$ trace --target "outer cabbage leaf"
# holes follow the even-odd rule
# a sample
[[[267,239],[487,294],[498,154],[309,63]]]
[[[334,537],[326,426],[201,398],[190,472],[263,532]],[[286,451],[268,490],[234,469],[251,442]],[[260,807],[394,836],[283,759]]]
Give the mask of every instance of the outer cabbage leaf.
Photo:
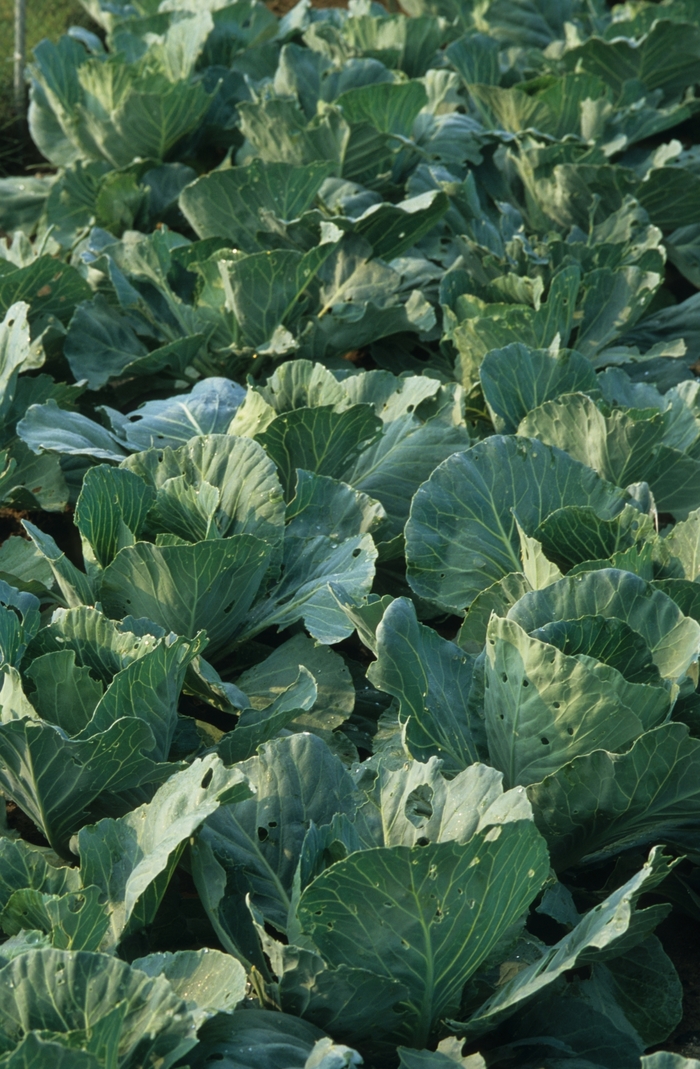
[[[94,951],[99,950],[102,939],[109,925],[109,920],[100,899],[99,887],[91,886],[61,895],[53,895],[33,889],[23,889],[14,892],[2,914],[2,925],[5,932],[11,936],[26,930],[45,932],[50,938],[51,945],[58,949]]]
[[[149,518],[149,531],[171,533],[192,541],[208,538],[244,534],[254,535],[274,544],[281,541],[285,518],[282,491],[273,462],[258,444],[250,439],[221,434],[210,434],[192,438],[188,443],[175,450],[166,447],[162,452],[152,449],[132,455],[122,466],[139,475],[155,489],[154,508]],[[211,506],[203,507],[203,500],[214,489]]]
[[[623,750],[647,729],[660,723],[670,712],[670,694],[661,686],[629,683],[612,665],[597,662],[589,655],[568,656],[547,642],[530,636],[511,619],[503,619],[493,616],[487,630],[485,676],[485,703],[486,729],[491,760],[504,774],[508,785],[535,783],[575,756],[599,749]]]
[[[575,351],[556,353],[545,350],[531,349],[520,343],[513,343],[504,348],[494,350],[485,356],[479,371],[482,388],[496,432],[508,434],[515,433],[524,417],[531,411],[549,400],[578,391],[585,393],[596,388],[596,376],[589,361]]]
[[[188,839],[200,825],[225,802],[240,801],[251,794],[247,779],[239,768],[225,769],[217,755],[209,755],[173,776],[159,788],[150,802],[115,820],[105,819],[80,831],[77,841],[83,883],[98,886],[109,917],[109,929],[104,945],[112,949],[124,935],[147,924],[152,920]],[[119,865],[113,864],[116,857],[120,859]]]
[[[406,551],[409,581],[416,594],[452,611],[465,609],[480,592],[509,573],[521,571],[520,544],[515,517],[528,535],[552,512],[567,505],[589,505],[603,518],[613,518],[623,507],[624,494],[557,449],[551,448],[534,439],[495,436],[443,462],[415,495],[406,527]]]
[[[157,1058],[170,1065],[194,1046],[195,1023],[185,1004],[162,977],[152,978],[117,959],[94,953],[41,950],[19,956],[0,971],[0,1025],[5,1035],[5,1049],[19,1043],[31,1030],[55,1036],[69,1046],[85,1047],[102,1066],[110,1060],[131,1069],[151,1058]]]
[[[60,854],[70,857],[69,839],[89,818],[89,807],[103,792],[116,792],[160,783],[172,773],[172,765],[159,763],[147,755],[154,745],[153,733],[146,722],[134,716],[122,716],[105,731],[83,740],[67,738],[60,729],[42,721],[26,718],[12,720],[0,726],[0,781],[3,789],[41,829],[52,847]],[[128,802],[123,802],[121,808],[128,809]]]
[[[430,842],[468,842],[475,833],[494,825],[530,819],[531,813],[523,787],[503,791],[503,775],[488,765],[474,763],[449,780],[441,773],[441,761],[433,756],[425,764],[413,760],[395,768],[380,762],[375,783],[369,796],[376,811],[371,817],[366,807],[360,811],[360,821],[365,823],[366,845],[391,846],[423,846]]]
[[[299,734],[265,743],[257,756],[237,766],[249,780],[256,792],[254,798],[223,808],[206,822],[198,836],[198,844],[193,853],[193,875],[217,931],[225,930],[226,914],[232,911],[225,899],[233,895],[239,909],[243,907],[242,896],[249,889],[256,908],[280,931],[286,930],[294,876],[304,837],[311,822],[319,826],[329,823],[338,812],[353,817],[360,798],[350,775],[321,739],[309,734]],[[197,854],[210,850],[226,872],[237,877],[218,901],[214,901],[214,881],[204,885],[205,873]]]
[[[102,1064],[95,1055],[86,1051],[72,1050],[59,1043],[43,1041],[35,1032],[29,1032],[12,1053],[0,1059],[3,1069],[101,1069]]]
[[[368,851],[358,851],[324,871],[303,891],[298,909],[302,927],[333,966],[356,964],[408,986],[408,1013],[397,1040],[404,1036],[417,1047],[423,1046],[441,1017],[457,1009],[464,984],[509,927],[522,914],[542,886],[549,866],[545,847],[530,821],[515,821],[475,834],[467,844],[439,843],[423,847],[383,847]]]
[[[525,594],[508,613],[508,617],[529,633],[554,621],[578,619],[583,616],[596,615],[620,619],[642,636],[662,677],[687,686],[692,683],[700,647],[700,625],[684,615],[669,597],[629,572],[608,568],[565,578],[545,589]]]
[[[522,969],[482,1006],[472,1016],[464,1026],[454,1028],[467,1038],[476,1038],[505,1019],[568,970],[585,963],[589,964],[615,957],[625,943],[629,944],[638,930],[647,930],[660,920],[658,909],[638,910],[636,906],[641,895],[654,889],[668,873],[669,865],[659,848],[654,848],[643,868],[623,885],[585,915],[573,929],[553,946],[545,948],[542,959]]]
[[[186,217],[200,238],[219,237],[227,238],[233,246],[247,253],[259,251],[261,247],[256,235],[267,228],[265,216],[269,214],[281,220],[295,220],[310,207],[324,180],[333,170],[328,163],[318,162],[291,168],[285,163],[266,163],[254,159],[249,166],[232,168],[212,172],[189,185],[181,194],[179,204]]]
[[[209,638],[211,655],[220,652],[244,625],[269,563],[272,546],[251,535],[243,534],[189,545],[155,546],[144,541],[123,549],[104,571],[101,588],[101,597],[105,612],[116,620],[128,615],[149,619],[171,631],[192,637],[204,628]]]
[[[189,950],[155,953],[134,960],[131,966],[153,977],[164,976],[177,995],[185,1000],[198,1021],[206,1019],[219,1012],[232,1012],[235,1006],[245,998],[247,982],[245,970],[236,958],[206,947],[196,951]]]
[[[232,1015],[219,1015],[204,1024],[198,1034],[199,1043],[187,1060],[192,1069],[204,1069],[213,1062],[223,1069],[304,1069],[310,1059],[316,1043],[324,1038],[323,1032],[312,1024],[289,1014],[255,1009]],[[342,1060],[331,1062],[344,1068],[347,1060],[341,1055]],[[342,1052],[347,1048],[330,1048]]]
[[[560,871],[583,861],[611,856],[622,850],[660,840],[673,840],[674,831],[698,827],[698,763],[700,759],[700,742],[690,737],[684,724],[664,724],[641,736],[627,753],[614,755],[601,750],[579,757],[540,783],[527,787],[537,825],[547,839],[554,866]]]
[[[555,401],[549,401],[526,416],[517,432],[528,437],[536,437],[549,445],[562,449],[578,460],[597,471],[602,477],[619,486],[644,481],[650,485],[658,508],[683,518],[700,503],[697,487],[700,473],[700,462],[679,450],[666,446],[667,424],[661,413],[633,413],[618,409],[606,417],[591,399],[581,394],[574,394]]]
[[[460,770],[478,760],[484,741],[483,724],[475,721],[467,705],[472,679],[472,658],[457,646],[440,637],[436,632],[418,622],[414,606],[408,599],[400,598],[389,605],[376,631],[377,659],[369,669],[368,678],[380,689],[400,699],[400,715],[405,722],[405,743],[412,756],[418,760],[433,756],[443,758],[448,768]]]

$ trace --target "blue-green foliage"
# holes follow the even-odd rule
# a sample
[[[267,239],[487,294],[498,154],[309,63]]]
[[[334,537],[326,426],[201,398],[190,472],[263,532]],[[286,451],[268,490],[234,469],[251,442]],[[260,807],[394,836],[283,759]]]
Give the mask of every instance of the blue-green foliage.
[[[0,180],[0,368],[0,501],[16,531],[0,545],[0,789],[10,805],[0,838],[0,1066],[9,1069],[197,1069],[214,1064],[239,1069],[484,1069],[692,1069],[699,1063],[648,1048],[661,1046],[681,1020],[682,985],[654,930],[674,903],[697,920],[700,889],[700,388],[700,248],[700,156],[695,144],[700,37],[694,0],[636,1],[610,8],[601,0],[404,0],[399,15],[370,0],[351,0],[347,10],[298,4],[281,19],[259,0],[83,0],[98,27],[38,45],[31,66],[30,132],[53,172]]]

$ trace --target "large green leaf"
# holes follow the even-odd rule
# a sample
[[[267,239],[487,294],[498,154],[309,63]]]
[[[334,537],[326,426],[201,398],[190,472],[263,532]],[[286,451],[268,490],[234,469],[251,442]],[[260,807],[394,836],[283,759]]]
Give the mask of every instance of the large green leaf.
[[[572,1062],[599,1069],[638,1069],[644,1045],[616,1003],[610,1000],[609,991],[601,992],[597,983],[592,980],[568,983],[564,980],[558,981],[509,1020],[506,1030],[511,1043],[523,1044],[540,1055],[535,1064],[558,1064],[549,1060],[549,1053],[564,1051],[570,1056],[558,1063],[565,1065]]]
[[[29,644],[40,628],[39,601],[32,593],[21,592],[3,582],[0,585],[0,663],[15,667],[19,665]]]
[[[155,492],[140,479],[128,471],[119,470],[107,465],[101,465],[86,472],[75,513],[75,522],[83,538],[93,551],[96,562],[103,568],[110,564],[120,549],[135,542],[141,536],[148,512],[155,500]]]
[[[533,588],[522,572],[511,572],[496,583],[488,587],[477,596],[468,609],[467,614],[455,640],[461,648],[478,655],[484,648],[488,623],[494,611],[498,616],[505,616],[509,609],[526,593]]]
[[[69,321],[76,304],[93,296],[88,284],[74,267],[59,261],[48,255],[39,257],[27,266],[0,275],[0,313],[4,316],[16,302],[25,301],[29,304],[29,316],[32,321],[41,315],[48,316],[52,315],[63,322]]]
[[[556,562],[567,572],[571,566],[591,561],[603,561],[635,547],[641,548],[653,533],[653,519],[628,503],[614,519],[603,519],[589,506],[570,506],[554,511],[538,527],[535,534],[548,558]]]
[[[640,81],[650,90],[659,88],[672,97],[694,81],[694,74],[700,53],[700,36],[696,27],[687,22],[668,21],[669,12],[665,10],[663,15],[640,40],[629,39],[623,29],[617,40],[604,40],[596,36],[567,51],[562,60],[567,69],[579,68],[598,74],[619,94],[623,91],[625,82],[634,79]]]
[[[122,461],[126,451],[115,435],[94,421],[77,412],[68,412],[60,408],[54,399],[50,399],[44,404],[32,404],[17,425],[17,432],[21,440],[35,453],[39,454],[44,451],[53,451],[63,454],[96,458],[100,460]]]
[[[287,507],[286,518],[290,523],[289,531],[294,533],[291,537],[312,539],[322,533],[337,544],[360,533],[376,533],[377,528],[383,529],[387,516],[381,504],[367,495],[332,477],[319,475],[302,469],[297,469],[294,496]]]
[[[304,1069],[317,1041],[325,1037],[319,1028],[290,1014],[276,1013],[258,1009],[251,1010],[233,1015],[219,1015],[203,1025],[198,1034],[199,1044],[188,1058],[191,1069],[205,1069],[213,1063],[224,1069]],[[345,1066],[345,1058],[338,1064]]]
[[[57,457],[45,455],[36,455],[20,440],[14,440],[7,451],[0,452],[0,497],[7,506],[17,509],[33,509],[40,508],[50,511],[61,511],[65,509],[70,495],[68,487]]]
[[[349,670],[342,657],[327,646],[316,643],[306,635],[296,634],[271,653],[264,661],[243,673],[236,682],[247,696],[253,709],[265,710],[297,680],[300,665],[310,672],[316,684],[316,700],[307,711],[301,711],[294,721],[294,730],[332,731],[343,723],[352,714],[355,703],[355,690]]]
[[[153,953],[132,962],[133,967],[153,977],[164,976],[176,994],[187,1002],[197,1018],[205,1019],[219,1012],[230,1012],[245,997],[247,981],[245,971],[237,959],[206,947],[200,950]]]
[[[117,620],[128,615],[150,619],[171,631],[193,637],[204,628],[209,638],[211,655],[220,652],[244,624],[269,562],[271,546],[252,535],[236,535],[229,538],[202,542],[192,545],[158,546],[142,542],[122,550],[104,572],[101,589],[104,611]]]
[[[117,959],[94,953],[42,950],[20,956],[0,970],[0,1025],[4,1034],[5,1049],[14,1047],[31,1031],[53,1035],[67,1046],[82,1048],[95,1054],[98,1064],[135,1069],[152,1059],[162,1059],[162,1065],[170,1065],[194,1046],[194,1021],[183,1002],[163,977],[152,978]]]
[[[238,106],[240,128],[253,147],[255,157],[267,162],[277,162],[295,166],[301,166],[317,161],[330,161],[334,166],[334,173],[338,171],[348,143],[350,133],[348,125],[337,109],[328,108],[308,122],[295,101],[274,98],[253,102],[245,101]]]
[[[648,213],[652,222],[664,231],[670,231],[688,224],[697,224],[700,220],[700,180],[696,174],[684,167],[665,166],[653,169],[639,189],[639,201]]]
[[[171,396],[163,400],[148,401],[124,418],[120,417],[115,426],[123,442],[124,449],[136,450],[163,449],[169,446],[174,449],[188,442],[195,436],[225,433],[245,394],[242,388],[229,379],[213,376],[197,382],[188,393]]]
[[[337,1040],[362,1049],[363,1053],[379,1058],[393,1056],[394,1045],[384,1039],[396,1031],[402,1008],[401,1004],[408,994],[404,985],[363,969],[342,966],[336,969],[328,969],[318,954],[294,946],[282,947],[268,939],[266,946],[272,956],[275,971],[279,977],[279,997],[283,1009],[316,1025],[333,1035]]]
[[[4,837],[0,842],[1,873],[0,878],[0,907],[4,909],[15,892],[25,889],[32,889],[51,895],[61,896],[67,893],[79,890],[81,886],[79,870],[64,864],[52,864],[46,859],[44,850],[32,847],[22,840],[14,840]]]
[[[332,164],[317,162],[293,168],[284,163],[266,163],[254,159],[248,167],[236,167],[212,172],[183,189],[179,202],[181,209],[200,238],[221,237],[228,239],[235,247],[249,253],[256,252],[261,248],[256,236],[260,231],[269,229],[265,217],[268,213],[280,220],[294,220],[310,207],[323,181],[332,171]]]
[[[642,943],[613,961],[593,966],[592,979],[603,993],[619,1004],[647,1047],[662,1042],[676,1029],[683,1016],[683,987],[674,965],[657,937],[651,936]]]
[[[26,678],[34,684],[35,690],[31,692],[32,703],[42,719],[60,727],[70,736],[78,735],[91,719],[97,704],[103,696],[104,690],[101,681],[94,679],[88,668],[77,664],[75,651],[71,649],[53,651],[42,655],[33,660],[26,670]]]
[[[132,716],[138,716],[152,731],[155,742],[148,754],[155,760],[167,760],[177,725],[178,702],[188,667],[201,651],[204,645],[202,632],[189,641],[171,633],[160,640],[154,649],[150,650],[118,672],[96,706],[92,717],[80,737],[88,738],[108,729],[126,708]]]
[[[101,1069],[102,1064],[95,1055],[85,1051],[73,1050],[59,1043],[43,1041],[35,1032],[29,1032],[12,1053],[0,1059],[3,1069]]]
[[[105,384],[111,377],[116,377],[134,360],[147,354],[148,350],[127,321],[103,299],[82,303],[76,310],[70,325],[65,345],[65,353],[76,379],[87,378],[90,388],[96,389]]]
[[[576,348],[591,360],[601,353],[601,363],[606,348],[629,329],[645,312],[662,280],[659,263],[654,263],[655,270],[645,270],[635,265],[616,269],[606,267],[593,269],[583,280],[580,315],[582,321],[576,337]]]
[[[68,606],[93,605],[95,601],[92,585],[88,577],[73,564],[51,536],[44,533],[32,524],[25,520],[23,525],[37,549],[50,566],[56,582]]]
[[[454,384],[443,384],[435,379],[407,372],[397,375],[380,369],[348,376],[339,383],[345,403],[368,403],[373,405],[375,412],[386,425],[406,415],[416,412],[421,420],[427,420],[449,408],[455,397],[459,397],[459,391]],[[462,423],[462,413],[458,411],[454,423]]]
[[[256,793],[252,799],[224,807],[206,822],[198,837],[204,847],[209,847],[230,876],[232,886],[227,895],[235,894],[239,909],[242,905],[242,894],[249,890],[255,905],[278,930],[286,931],[294,875],[305,834],[312,821],[318,826],[329,823],[337,812],[354,816],[359,799],[351,777],[322,740],[310,734],[298,734],[262,745],[259,755],[237,766],[250,781]],[[201,871],[195,860],[194,877],[201,889]],[[223,900],[216,903],[216,911],[224,911],[227,903]]]
[[[303,359],[285,362],[272,373],[264,384],[254,386],[248,393],[247,402],[261,397],[274,412],[278,414],[302,408],[317,408],[321,406],[331,406],[346,407],[347,393],[336,377],[322,364]],[[357,398],[358,402],[367,401],[367,398]]]
[[[530,636],[512,620],[492,616],[487,632],[485,676],[485,701],[486,729],[491,760],[504,774],[508,785],[535,783],[576,756],[600,749],[622,751],[646,730],[659,724],[670,711],[670,695],[664,687],[630,683],[612,665],[595,662],[590,655],[568,656],[547,642]]]
[[[27,320],[30,305],[23,301],[11,305],[7,310],[0,326],[0,422],[4,423],[13,400],[19,373],[22,369],[27,370],[38,363],[32,359],[30,345],[30,335]]]
[[[597,471],[602,477],[621,487],[644,480],[652,488],[658,508],[672,512],[682,518],[700,503],[697,487],[700,466],[697,460],[665,445],[666,423],[660,412],[635,414],[618,409],[606,417],[590,398],[582,394],[574,394],[545,404],[526,415],[517,432],[528,437],[536,437],[548,444],[564,450],[576,459]]]
[[[408,1013],[402,1032],[414,1046],[423,1046],[441,1017],[458,1008],[463,985],[540,890],[549,868],[545,846],[531,823],[515,821],[475,835],[468,843],[438,843],[423,847],[385,847],[355,853],[324,871],[303,893],[298,907],[302,927],[333,966],[353,963],[405,984],[409,990]]]
[[[261,347],[270,342],[276,329],[282,325],[287,325],[293,317],[299,300],[335,247],[334,241],[328,241],[303,254],[294,250],[278,250],[241,255],[234,259],[222,259],[220,266],[229,304],[236,317],[246,343],[252,346]]]
[[[594,75],[579,72],[544,80],[530,92],[524,92],[518,84],[510,89],[494,85],[470,85],[470,92],[484,120],[496,128],[515,133],[534,127],[539,133],[559,139],[569,134],[580,134],[582,126],[582,104],[587,100],[595,101],[606,96],[605,86],[601,80]]]
[[[556,620],[572,620],[589,615],[620,619],[641,635],[652,654],[654,662],[664,678],[682,683],[688,674],[694,675],[700,647],[700,628],[694,620],[684,616],[676,604],[661,591],[629,572],[606,568],[563,579],[545,589],[525,594],[508,613],[508,617],[529,633]]]
[[[418,761],[406,761],[397,769],[381,762],[369,799],[377,812],[370,815],[367,807],[361,810],[359,820],[365,822],[365,845],[392,846],[424,846],[429,842],[468,842],[475,833],[494,825],[531,819],[531,812],[524,791],[519,788],[504,792],[501,773],[487,765],[475,763],[448,780],[443,774],[440,760],[431,757],[425,764]]]
[[[349,90],[338,97],[337,103],[341,108],[346,119],[352,124],[367,123],[383,133],[400,136],[406,138],[410,137],[414,121],[422,107],[427,103],[427,95],[424,87],[419,81],[409,81],[402,83],[381,83]]]
[[[102,155],[115,167],[128,166],[136,155],[146,159],[163,160],[177,141],[198,126],[212,102],[201,81],[194,83],[183,79],[173,82],[157,71],[137,77],[135,70],[112,61],[87,60],[79,69],[78,74],[85,100],[82,117],[96,150],[95,155]]]
[[[83,883],[98,886],[109,916],[109,929],[104,944],[112,949],[124,934],[148,924],[153,918],[187,840],[201,824],[225,802],[241,801],[251,793],[246,777],[238,768],[226,769],[216,755],[209,755],[173,776],[159,788],[150,802],[117,819],[105,819],[80,831],[77,842]],[[114,864],[115,857],[120,859],[119,865]]]
[[[475,722],[468,709],[468,700],[472,679],[472,658],[457,646],[440,637],[435,631],[419,623],[412,603],[407,598],[399,598],[389,605],[376,631],[377,661],[371,666],[368,677],[377,687],[399,699],[401,718],[406,721],[406,746],[416,759],[438,756],[444,759],[448,768],[459,770],[477,761],[484,742],[483,724]]]
[[[124,462],[124,467],[140,476],[156,490],[155,507],[149,518],[149,529],[156,532],[168,532],[193,541],[208,538],[251,533],[273,544],[281,541],[285,518],[283,495],[274,464],[259,444],[250,439],[223,434],[208,434],[195,437],[177,450],[166,449],[161,452],[151,449],[136,454]],[[207,524],[202,501],[208,493],[213,498]]]
[[[368,405],[356,405],[341,412],[336,412],[329,406],[296,409],[279,415],[258,438],[278,467],[286,495],[290,497],[295,483],[296,469],[305,469],[321,475],[341,478],[356,457],[376,440],[382,431],[382,424]]]
[[[83,302],[77,308],[69,326],[64,348],[64,352],[76,381],[87,379],[89,388],[95,391],[112,380],[136,374],[181,373],[194,360],[204,340],[202,334],[179,339],[150,352],[127,318],[99,296],[92,301]]]
[[[578,265],[570,265],[559,271],[550,284],[547,301],[534,308],[528,303],[489,303],[481,298],[465,294],[456,298],[456,321],[449,334],[458,351],[456,366],[457,377],[468,391],[478,383],[479,365],[488,352],[511,344],[514,336],[521,338],[526,345],[534,349],[548,348],[559,339],[560,344],[567,345],[573,327],[576,299],[580,284],[580,270]],[[480,87],[489,90],[496,87]]]
[[[446,457],[469,448],[471,443],[468,431],[463,426],[447,426],[438,418],[423,423],[410,411],[386,423],[382,437],[365,447],[342,477],[352,485],[380,501],[387,513],[387,518],[377,534],[377,540],[386,541],[401,535],[409,514],[411,500],[419,486]],[[379,415],[386,418],[380,410]]]
[[[35,889],[23,889],[14,892],[2,914],[1,921],[4,931],[11,936],[25,930],[46,932],[50,937],[51,944],[58,949],[96,951],[100,949],[100,945],[109,925],[109,919],[100,899],[99,887],[91,886],[59,895],[43,893]]]
[[[668,873],[670,867],[658,848],[654,848],[643,868],[581,919],[574,929],[553,946],[548,948],[542,959],[522,969],[498,990],[459,1030],[459,1034],[471,1039],[477,1037],[509,1016],[568,970],[576,968],[580,964],[591,964],[615,956],[615,948],[629,941],[630,928],[647,926],[646,911],[653,917],[652,925],[660,919],[654,907],[651,911],[637,910],[637,903],[641,895],[654,889]]]
[[[268,627],[285,628],[303,618],[307,630],[317,641],[333,644],[351,635],[353,628],[332,592],[332,586],[340,588],[351,601],[360,601],[368,594],[373,581],[377,552],[370,535],[358,535],[339,541],[308,529],[303,512],[289,523],[285,535],[283,573],[280,579],[254,607],[240,637],[252,637]]]
[[[54,176],[31,177],[24,175],[2,178],[2,225],[8,234],[21,230],[30,232],[39,217],[54,180]]]
[[[448,209],[450,201],[443,192],[430,191],[394,205],[386,202],[371,206],[354,222],[353,231],[371,244],[376,257],[391,260],[404,254],[435,226]]]
[[[466,608],[480,592],[509,573],[521,571],[520,545],[515,516],[527,534],[533,534],[538,525],[554,510],[573,504],[590,506],[603,518],[612,518],[623,508],[624,494],[560,451],[546,446],[534,439],[495,436],[443,462],[415,495],[406,527],[406,549],[409,582],[417,594],[455,612]]]
[[[488,353],[482,362],[479,373],[483,391],[496,430],[500,433],[514,433],[525,416],[531,411],[544,403],[561,395],[578,391],[585,392],[596,389],[596,377],[589,361],[573,350],[556,354],[546,350],[531,349],[520,343],[513,343],[505,348]]]
[[[313,675],[302,666],[298,666],[298,675],[287,688],[265,709],[245,709],[239,717],[235,730],[223,736],[217,746],[218,752],[224,762],[228,765],[249,759],[263,743],[280,734],[294,721],[314,706],[317,696],[317,689]]]
[[[499,54],[498,42],[485,34],[473,33],[464,36],[453,42],[445,51],[450,62],[468,86],[474,84],[494,85],[500,81]]]
[[[693,511],[687,519],[676,524],[665,533],[665,537],[657,545],[655,553],[657,567],[662,578],[681,578],[693,582],[700,576],[700,511]]]
[[[114,792],[162,782],[171,772],[173,766],[158,763],[148,756],[154,745],[153,733],[147,723],[133,716],[121,716],[106,731],[84,740],[70,739],[58,728],[44,722],[27,718],[8,722],[0,726],[0,783],[7,796],[15,801],[43,832],[47,840],[58,853],[70,857],[69,842],[71,835],[89,820],[89,807],[103,792]]]
[[[132,619],[119,624],[111,620],[96,608],[82,606],[66,610],[56,610],[50,622],[38,634],[29,651],[29,656],[36,657],[44,653],[60,651],[67,649],[75,651],[77,665],[90,669],[92,675],[107,687],[117,673],[151,652],[159,645],[160,638],[136,627],[136,621]]]
[[[33,137],[49,159],[57,166],[64,166],[74,161],[81,153],[70,137],[76,124],[71,112],[80,99],[80,88],[77,78],[77,68],[87,59],[87,54],[79,42],[65,35],[55,45],[47,39],[40,42],[34,53],[35,63],[32,68],[32,97],[30,127]]]
[[[652,654],[643,638],[627,624],[615,617],[583,616],[575,620],[554,621],[533,632],[531,637],[549,643],[569,656],[584,655],[617,669],[628,682],[649,684],[659,686],[661,682],[660,673],[653,661]]]
[[[700,743],[689,736],[685,725],[672,723],[658,727],[642,736],[626,754],[611,754],[602,750],[579,757],[538,784],[528,787],[536,822],[548,842],[554,866],[561,870],[588,858],[606,857],[634,846],[671,839],[675,830],[696,828],[700,819],[698,787],[698,763],[700,759]]]

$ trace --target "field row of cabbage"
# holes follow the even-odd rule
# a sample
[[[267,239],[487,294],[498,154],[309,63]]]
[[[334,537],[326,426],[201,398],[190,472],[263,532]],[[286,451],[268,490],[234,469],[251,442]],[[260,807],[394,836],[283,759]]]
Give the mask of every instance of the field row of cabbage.
[[[668,1051],[683,1014],[681,980],[655,931],[673,909],[680,924],[700,921],[700,105],[700,27],[697,0],[604,4],[602,0],[403,0],[404,15],[358,0],[347,11],[298,5],[281,18],[257,0],[84,0],[95,26],[38,45],[31,66],[30,132],[47,165],[0,183],[0,518],[7,536],[0,546],[0,788],[8,804],[0,841],[0,1063],[8,1069],[433,1069],[695,1069],[700,1063]]]

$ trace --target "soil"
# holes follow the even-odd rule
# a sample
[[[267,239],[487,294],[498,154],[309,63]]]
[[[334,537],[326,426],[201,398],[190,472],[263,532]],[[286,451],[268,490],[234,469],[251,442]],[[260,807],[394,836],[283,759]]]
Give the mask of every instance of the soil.
[[[296,5],[297,0],[267,0],[267,5],[276,15],[281,16],[285,14]],[[311,0],[311,6],[315,8],[323,8],[336,7],[347,8],[348,5],[347,0]]]
[[[667,953],[676,967],[683,986],[683,1018],[671,1037],[660,1045],[660,1049],[674,1052],[689,1058],[700,1059],[700,924],[675,910],[659,927],[656,933],[660,938]]]
[[[22,839],[35,846],[40,846],[47,847],[49,844],[41,832],[30,818],[13,801],[5,800],[6,818],[8,828],[18,832]]]
[[[83,562],[80,535],[73,522],[73,510],[62,512],[46,512],[42,510],[20,510],[2,507],[0,511],[0,545],[11,536],[28,537],[21,521],[26,520],[37,526],[46,534],[50,535],[72,563],[83,571]]]

